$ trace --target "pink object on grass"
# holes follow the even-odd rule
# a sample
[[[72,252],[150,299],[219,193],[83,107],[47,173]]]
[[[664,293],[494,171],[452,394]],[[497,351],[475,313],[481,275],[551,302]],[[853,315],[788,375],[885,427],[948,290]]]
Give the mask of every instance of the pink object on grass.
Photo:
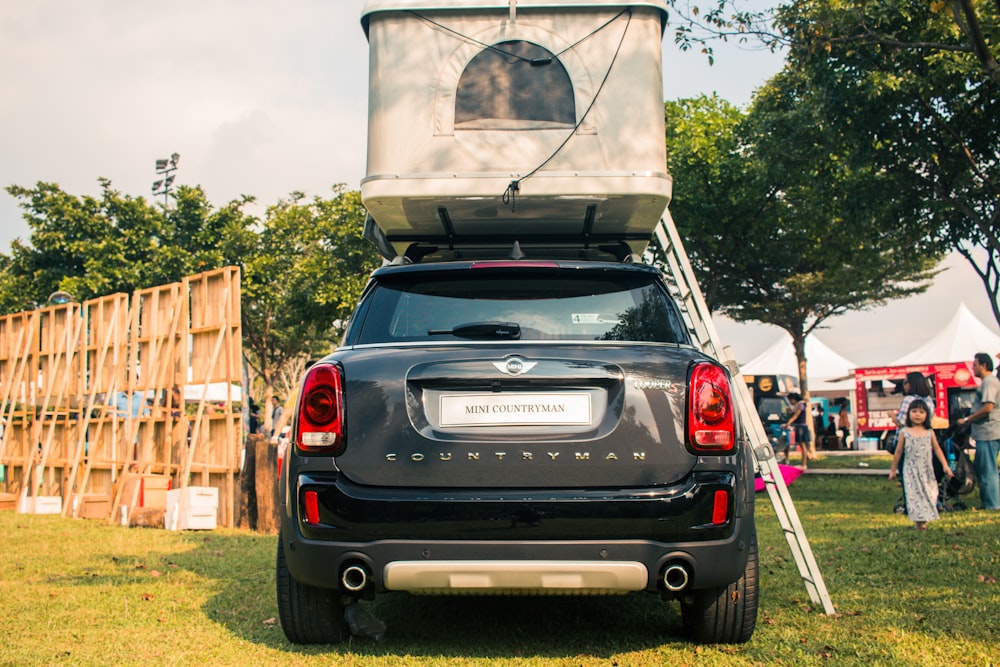
[[[804,471],[800,467],[779,464],[778,467],[780,473],[786,485],[786,486],[795,481],[798,477],[802,475]],[[759,475],[755,479],[755,491],[760,492],[765,490],[765,482]]]

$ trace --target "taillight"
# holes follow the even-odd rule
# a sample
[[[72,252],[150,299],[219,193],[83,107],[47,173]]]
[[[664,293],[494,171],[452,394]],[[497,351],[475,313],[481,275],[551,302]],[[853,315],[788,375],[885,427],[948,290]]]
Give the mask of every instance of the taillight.
[[[689,385],[687,423],[687,438],[689,446],[696,451],[712,454],[727,454],[735,448],[735,420],[734,409],[729,378],[723,367],[707,362],[702,362],[693,366],[690,376]]]
[[[317,364],[308,370],[302,384],[302,393],[299,400],[296,430],[296,444],[299,449],[308,453],[326,453],[337,456],[343,452],[345,445],[343,417],[343,379],[339,367],[326,364]]]

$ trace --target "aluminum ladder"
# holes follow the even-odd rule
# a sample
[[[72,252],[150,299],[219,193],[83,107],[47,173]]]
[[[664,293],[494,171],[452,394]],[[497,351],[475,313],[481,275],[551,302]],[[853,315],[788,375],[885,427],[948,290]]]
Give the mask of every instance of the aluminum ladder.
[[[726,366],[734,379],[735,396],[756,468],[760,473],[780,524],[812,603],[822,605],[826,615],[833,615],[835,610],[787,488],[779,469],[775,455],[745,383],[741,381],[739,368],[729,347],[723,347],[691,267],[681,239],[669,211],[666,210],[654,230],[654,236],[664,253],[666,264],[661,270],[670,286],[674,288],[691,334],[703,352]]]

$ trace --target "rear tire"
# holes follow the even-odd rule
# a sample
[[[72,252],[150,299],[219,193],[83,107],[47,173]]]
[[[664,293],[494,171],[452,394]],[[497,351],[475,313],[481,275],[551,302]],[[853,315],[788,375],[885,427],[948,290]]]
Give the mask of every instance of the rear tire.
[[[276,588],[279,617],[284,634],[290,642],[298,644],[326,644],[339,643],[350,635],[344,616],[344,606],[339,591],[310,586],[297,582],[289,572],[284,553],[283,542],[279,537],[276,561]]]
[[[736,582],[724,587],[700,591],[684,597],[681,602],[682,619],[685,632],[693,641],[703,644],[719,644],[744,643],[750,639],[755,629],[758,605],[759,586],[757,542],[755,534],[750,544],[747,561],[743,575]]]

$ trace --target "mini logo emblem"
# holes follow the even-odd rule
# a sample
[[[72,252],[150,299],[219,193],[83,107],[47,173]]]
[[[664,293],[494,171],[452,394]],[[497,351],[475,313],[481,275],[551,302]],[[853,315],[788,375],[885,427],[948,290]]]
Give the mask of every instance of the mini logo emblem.
[[[528,372],[536,366],[538,362],[533,362],[527,361],[519,357],[512,357],[503,361],[493,362],[493,365],[502,373],[512,376],[517,376],[522,374]]]

